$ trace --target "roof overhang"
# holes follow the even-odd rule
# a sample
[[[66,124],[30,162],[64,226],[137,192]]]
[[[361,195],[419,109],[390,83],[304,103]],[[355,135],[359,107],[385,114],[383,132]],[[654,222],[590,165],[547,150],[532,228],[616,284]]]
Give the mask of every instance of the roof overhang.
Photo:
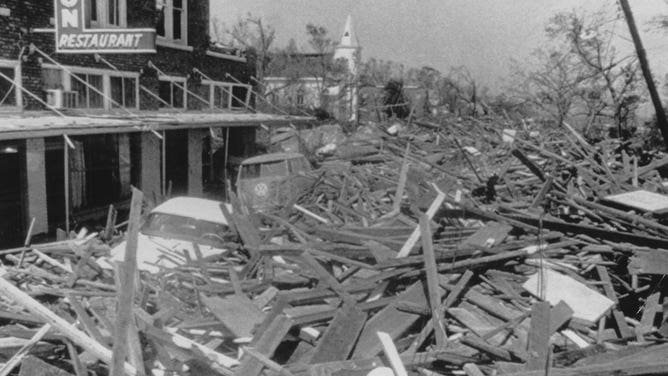
[[[54,136],[123,133],[188,129],[241,127],[257,127],[261,126],[272,127],[294,125],[308,123],[315,118],[260,113],[212,112],[161,113],[157,112],[138,112],[136,116],[124,117],[108,115],[94,116],[57,116],[50,113],[39,113],[15,115],[0,115],[0,140],[5,140],[50,137]]]

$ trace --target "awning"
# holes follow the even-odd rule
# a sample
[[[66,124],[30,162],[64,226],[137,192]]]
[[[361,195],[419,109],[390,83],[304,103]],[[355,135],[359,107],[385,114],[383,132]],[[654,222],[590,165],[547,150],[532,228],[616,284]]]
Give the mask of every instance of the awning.
[[[306,123],[315,120],[310,117],[288,116],[262,113],[204,112],[168,113],[147,111],[138,113],[135,117],[124,117],[112,115],[89,116],[69,116],[61,117],[48,112],[25,113],[18,115],[0,115],[0,140],[35,138],[57,136],[65,134],[70,135],[121,133],[186,129],[239,127],[254,127],[263,125],[269,127],[294,125]]]

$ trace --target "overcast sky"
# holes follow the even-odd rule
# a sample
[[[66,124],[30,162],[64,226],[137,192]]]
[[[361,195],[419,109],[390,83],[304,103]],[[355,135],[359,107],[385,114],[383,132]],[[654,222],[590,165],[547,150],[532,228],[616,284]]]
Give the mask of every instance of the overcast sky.
[[[300,46],[306,46],[305,25],[310,22],[325,26],[336,39],[340,37],[347,15],[352,14],[356,33],[363,48],[363,60],[372,57],[400,62],[410,67],[430,66],[445,72],[452,66],[466,65],[478,80],[495,89],[503,86],[502,78],[507,75],[511,57],[523,62],[536,47],[545,42],[544,27],[548,19],[557,12],[574,9],[598,9],[602,7],[617,8],[616,0],[348,0],[211,0],[211,17],[217,17],[229,26],[249,12],[256,16],[260,16],[277,30],[276,46],[283,46],[294,37]],[[668,4],[663,0],[629,0],[635,15],[648,51],[652,68],[661,79],[668,70],[668,35],[650,31],[647,22],[655,15],[668,13]],[[626,24],[621,20],[617,29],[623,38],[627,32]],[[621,39],[619,49],[632,49],[631,42]]]

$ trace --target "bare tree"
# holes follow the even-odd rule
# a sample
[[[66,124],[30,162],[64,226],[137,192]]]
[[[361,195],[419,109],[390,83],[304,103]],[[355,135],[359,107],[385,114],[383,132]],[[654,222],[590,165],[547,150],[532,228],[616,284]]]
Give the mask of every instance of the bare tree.
[[[589,73],[588,84],[592,90],[587,91],[588,98],[598,101],[599,114],[611,118],[616,126],[618,134],[621,138],[633,119],[633,115],[641,99],[639,92],[639,69],[636,58],[632,56],[619,56],[613,45],[613,40],[615,35],[614,27],[618,20],[618,14],[611,19],[603,11],[585,15],[574,12],[557,13],[550,21],[546,29],[550,37],[554,40],[559,40],[567,43],[569,53],[576,57]]]
[[[344,75],[348,73],[347,62],[343,59],[333,60],[335,46],[335,42],[329,36],[328,30],[322,26],[309,23],[306,26],[306,31],[309,38],[308,43],[314,52],[309,59],[306,53],[304,57],[310,60],[308,64],[304,64],[309,76],[316,78],[320,93],[323,95],[326,88],[344,81]]]
[[[536,50],[533,54],[533,58],[529,65],[532,69],[526,69],[524,64],[515,61],[512,73],[513,84],[508,90],[513,95],[536,107],[542,112],[549,114],[554,118],[559,126],[577,109],[581,99],[586,103],[591,103],[591,106],[586,106],[593,111],[601,111],[590,99],[584,84],[592,76],[582,65],[577,57],[568,52],[565,53],[554,48]]]
[[[214,37],[218,40],[223,42],[227,41],[246,50],[247,54],[254,55],[256,63],[256,77],[259,82],[262,82],[270,60],[269,52],[275,40],[276,35],[275,30],[272,26],[264,23],[262,17],[256,17],[249,13],[245,18],[241,18],[235,23],[231,29],[225,28],[219,20],[215,19],[212,26]],[[259,87],[258,92],[263,93],[265,88]]]

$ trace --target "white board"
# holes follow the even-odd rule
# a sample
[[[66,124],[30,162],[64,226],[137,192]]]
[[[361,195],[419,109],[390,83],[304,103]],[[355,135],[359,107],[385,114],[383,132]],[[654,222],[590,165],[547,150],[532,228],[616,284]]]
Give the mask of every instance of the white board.
[[[542,285],[545,295],[545,300],[554,306],[563,300],[574,312],[573,317],[593,323],[599,320],[614,304],[612,300],[570,277],[547,268],[543,268],[543,281]],[[523,288],[535,296],[540,297],[539,277],[541,273],[537,273],[530,277],[528,281],[524,283]]]
[[[668,212],[668,196],[643,190],[636,191],[613,195],[605,197],[604,200],[612,202],[636,209],[648,212],[659,214]]]

